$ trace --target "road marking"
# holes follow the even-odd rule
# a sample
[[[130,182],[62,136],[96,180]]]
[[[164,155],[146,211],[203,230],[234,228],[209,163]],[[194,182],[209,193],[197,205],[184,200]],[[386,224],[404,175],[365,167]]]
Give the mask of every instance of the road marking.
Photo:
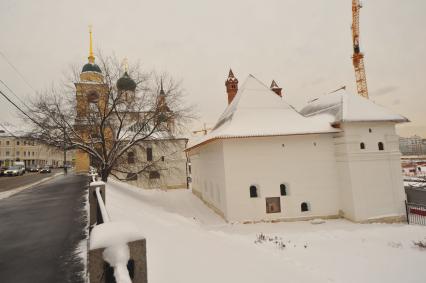
[[[0,193],[0,200],[10,197],[20,192],[29,188],[37,185],[52,179],[60,175],[65,174],[63,173],[56,173],[55,175],[45,178],[33,183],[26,185],[10,190],[3,192]]]

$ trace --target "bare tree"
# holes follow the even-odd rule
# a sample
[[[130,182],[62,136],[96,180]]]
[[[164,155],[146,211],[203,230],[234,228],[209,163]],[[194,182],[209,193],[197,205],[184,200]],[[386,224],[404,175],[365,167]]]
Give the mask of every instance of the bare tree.
[[[79,71],[75,68],[71,68],[70,78],[59,86],[55,86],[39,95],[37,99],[31,103],[30,121],[33,126],[31,130],[34,137],[49,144],[82,150],[90,156],[91,164],[97,168],[104,182],[113,170],[136,174],[155,166],[155,160],[127,168],[121,166],[126,153],[148,141],[173,138],[183,132],[188,121],[193,118],[193,107],[185,105],[181,82],[174,80],[168,73],[143,72],[139,64],[131,65],[124,75],[118,60],[112,56],[108,57],[100,56],[98,60],[102,73],[98,82],[90,83],[81,79]],[[76,90],[74,85],[87,95],[76,97]],[[97,91],[92,91],[95,83]]]

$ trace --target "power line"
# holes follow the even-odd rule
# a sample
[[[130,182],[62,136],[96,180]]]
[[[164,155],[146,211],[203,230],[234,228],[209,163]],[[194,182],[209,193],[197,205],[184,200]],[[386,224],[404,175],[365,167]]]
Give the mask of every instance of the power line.
[[[10,66],[11,66],[20,77],[27,85],[28,86],[36,93],[37,92],[33,86],[28,82],[22,74],[13,64],[5,55],[1,50],[0,53],[0,54],[9,65]]]
[[[42,127],[38,122],[31,117],[23,110],[14,102],[4,93],[0,90],[0,94],[9,102],[14,106],[23,114],[27,117],[33,122],[37,125],[41,127]]]
[[[23,100],[21,100],[17,94],[7,86],[7,84],[0,79],[0,81],[14,96],[25,106],[29,109],[31,108],[29,107],[28,106]]]

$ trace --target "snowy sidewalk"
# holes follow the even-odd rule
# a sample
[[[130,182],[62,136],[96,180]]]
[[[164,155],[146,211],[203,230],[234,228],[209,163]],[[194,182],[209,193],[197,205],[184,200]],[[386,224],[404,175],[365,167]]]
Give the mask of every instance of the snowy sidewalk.
[[[408,282],[423,282],[426,277],[426,250],[421,250],[413,245],[413,241],[426,240],[426,227],[397,224],[356,224],[343,220],[335,220],[316,225],[306,222],[250,224],[228,224],[210,210],[188,190],[176,190],[167,192],[155,190],[149,191],[143,190],[115,181],[110,181],[107,185],[107,206],[113,220],[130,221],[140,229],[147,238],[148,262],[148,279],[149,283],[184,282],[220,282],[224,283],[239,282],[249,283],[254,282]],[[272,241],[254,243],[260,232],[283,243],[286,247],[280,248]]]

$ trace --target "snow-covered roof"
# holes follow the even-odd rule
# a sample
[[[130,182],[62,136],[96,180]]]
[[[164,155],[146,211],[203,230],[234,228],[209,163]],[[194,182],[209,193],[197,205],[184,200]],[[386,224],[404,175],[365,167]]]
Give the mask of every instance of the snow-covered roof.
[[[388,121],[400,123],[401,122],[408,122],[408,119],[398,114],[393,113],[387,109],[366,98],[353,94],[348,93],[343,90],[339,90],[339,91],[325,95],[313,100],[300,111],[301,114],[310,117],[326,113],[333,115],[335,123],[340,122],[355,122],[378,121]]]
[[[328,114],[320,115],[313,117],[305,117],[300,114],[290,105],[285,102],[282,98],[278,96],[265,85],[250,74],[232,101],[221,116],[211,132],[204,136],[190,141],[187,150],[208,141],[216,139],[245,137],[289,135],[340,132],[340,130],[332,127],[333,116]]]

